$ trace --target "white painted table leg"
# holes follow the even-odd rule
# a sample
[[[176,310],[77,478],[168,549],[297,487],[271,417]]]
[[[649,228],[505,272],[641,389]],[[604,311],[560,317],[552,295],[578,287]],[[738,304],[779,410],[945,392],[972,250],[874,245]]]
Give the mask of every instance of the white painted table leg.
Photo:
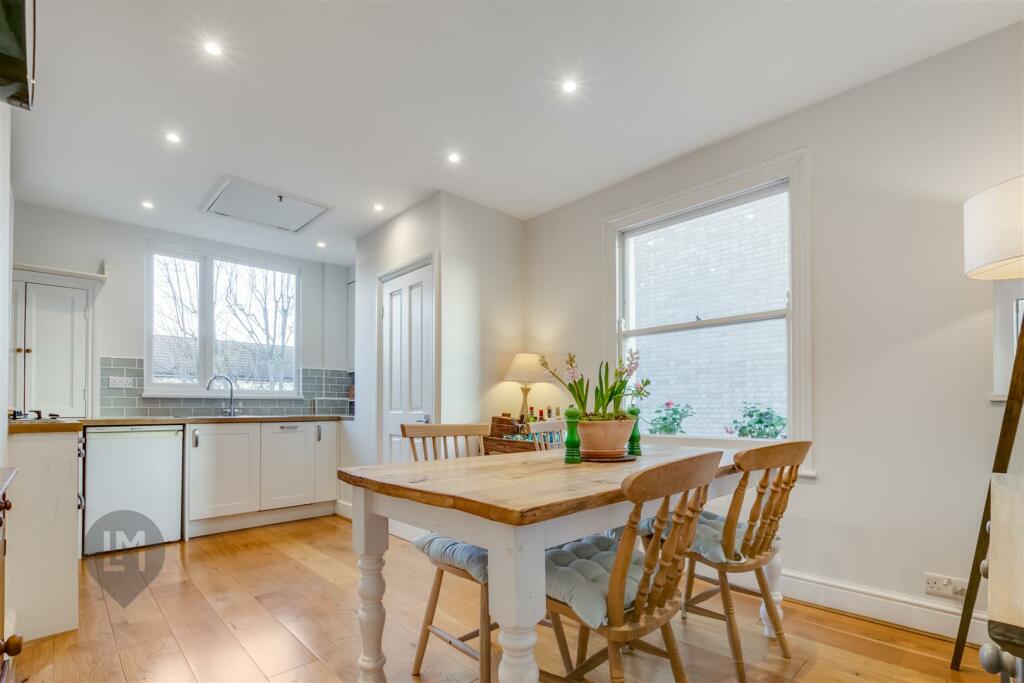
[[[492,616],[500,625],[499,642],[503,651],[498,670],[499,683],[533,683],[539,680],[539,669],[534,650],[537,640],[537,623],[543,618],[545,611],[545,561],[542,529],[536,526],[511,527],[503,526],[500,533],[495,534],[495,543],[488,547],[489,602]]]
[[[357,487],[353,489],[353,536],[354,548],[358,558],[357,565],[360,571],[358,592],[361,602],[358,612],[358,621],[361,633],[362,647],[358,663],[360,671],[359,683],[382,683],[386,681],[384,666],[386,659],[382,650],[382,640],[385,621],[385,612],[382,600],[385,590],[385,582],[383,578],[384,554],[388,546],[388,519],[372,513],[372,493]]]
[[[772,598],[776,605],[780,620],[783,618],[782,601],[783,603],[783,595],[781,591],[781,572],[782,568],[781,551],[764,567],[765,576],[770,589]],[[775,640],[775,634],[763,603],[759,611],[764,635]]]

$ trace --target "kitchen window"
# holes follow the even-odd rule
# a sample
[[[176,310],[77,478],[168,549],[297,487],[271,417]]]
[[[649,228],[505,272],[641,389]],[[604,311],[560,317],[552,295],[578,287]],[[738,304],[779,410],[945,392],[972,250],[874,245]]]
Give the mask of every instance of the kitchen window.
[[[637,377],[651,378],[651,396],[641,401],[641,432],[646,435],[685,437],[703,442],[731,439],[739,447],[751,441],[808,438],[809,348],[806,298],[794,297],[804,272],[802,235],[794,226],[798,205],[794,197],[796,168],[761,169],[753,178],[740,177],[611,221],[618,282],[616,342],[620,355],[634,349],[641,355]]]
[[[299,394],[298,377],[299,273],[212,257],[154,251],[149,257],[146,329],[145,394],[160,396],[221,396],[226,388],[218,383],[208,392],[205,383],[214,374],[226,375],[234,381],[236,394],[252,396],[295,396]]]

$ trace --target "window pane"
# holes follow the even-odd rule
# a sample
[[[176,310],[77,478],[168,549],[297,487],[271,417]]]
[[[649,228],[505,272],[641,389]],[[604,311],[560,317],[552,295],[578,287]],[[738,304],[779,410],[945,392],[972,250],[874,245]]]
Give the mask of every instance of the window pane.
[[[681,407],[689,405],[694,413],[681,421],[681,430],[688,436],[777,438],[785,435],[788,401],[787,358],[787,326],[784,318],[764,321],[640,336],[626,340],[627,349],[634,348],[640,352],[640,367],[636,376],[651,379],[651,396],[642,402],[641,432],[646,433],[671,433]],[[751,412],[749,406],[757,406],[756,413],[744,417],[744,411]]]
[[[292,391],[296,390],[295,359],[295,341],[297,296],[296,275],[221,261],[214,261],[214,322],[215,344],[214,367],[216,373],[231,376],[239,390],[266,391]]]
[[[624,241],[624,285],[627,297],[627,330],[713,318],[786,308],[789,288],[789,193],[784,192],[761,198],[654,230],[628,235]]]
[[[198,384],[199,366],[199,262],[154,254],[153,263],[152,348],[150,362],[153,383],[165,384]]]

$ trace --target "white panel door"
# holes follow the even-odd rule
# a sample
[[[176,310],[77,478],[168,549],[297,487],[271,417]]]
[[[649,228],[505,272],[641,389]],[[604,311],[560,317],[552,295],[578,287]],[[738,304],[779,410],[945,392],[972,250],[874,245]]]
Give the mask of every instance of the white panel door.
[[[24,394],[24,359],[25,301],[25,282],[15,281],[12,285],[11,320],[10,328],[9,353],[10,382],[9,387],[9,407],[25,411]]]
[[[288,422],[284,423],[267,423],[262,425],[261,446],[261,484],[260,509],[264,510],[313,503],[316,495],[315,450],[315,424],[310,422]]]
[[[339,481],[337,477],[339,454],[339,423],[334,421],[316,423],[315,461],[316,479],[316,502],[332,501],[338,499],[338,487]]]
[[[432,266],[428,265],[382,283],[382,332],[379,350],[382,368],[381,406],[382,410],[382,461],[387,464],[410,460],[409,448],[402,438],[400,424],[415,422],[429,422],[433,411],[434,381],[434,311]]]
[[[260,425],[255,423],[190,425],[187,430],[189,520],[195,520],[256,511],[260,509],[261,473]]]
[[[24,356],[25,390],[25,405],[28,410],[41,410],[44,417],[50,412],[67,417],[86,417],[87,350],[86,290],[57,286],[28,283],[26,289]]]

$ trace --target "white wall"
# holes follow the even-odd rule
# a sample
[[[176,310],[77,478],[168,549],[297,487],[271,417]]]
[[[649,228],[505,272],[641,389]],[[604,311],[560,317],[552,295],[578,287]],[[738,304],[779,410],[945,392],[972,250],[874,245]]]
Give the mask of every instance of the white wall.
[[[527,222],[527,280],[531,289],[551,296],[531,299],[526,313],[531,345],[540,352],[576,351],[587,368],[611,354],[602,315],[612,291],[605,256],[605,218],[676,194],[800,148],[808,148],[813,305],[813,424],[815,481],[802,479],[791,500],[784,530],[785,589],[790,595],[950,634],[959,605],[923,598],[923,572],[967,577],[1003,407],[986,399],[991,387],[992,285],[962,277],[962,203],[967,197],[995,183],[1023,173],[1022,24],[1016,25],[669,163]],[[538,387],[538,404],[555,395],[553,388]],[[1020,447],[1014,467],[1024,465]]]
[[[522,283],[525,238],[523,221],[440,191],[357,241],[356,253],[355,368],[356,421],[346,426],[352,463],[368,464],[377,462],[377,290],[379,278],[423,257],[435,257],[435,267],[440,269],[440,289],[434,295],[440,297],[440,365],[436,370],[441,406],[434,409],[440,422],[484,422],[497,413],[514,410],[519,404],[517,386],[501,381],[514,353],[521,350],[525,336]],[[349,491],[343,486],[342,498],[348,499]]]
[[[11,185],[11,109],[4,103],[0,108],[0,301],[7,302],[11,300],[12,228],[11,220],[13,199]],[[6,311],[6,315],[0,315],[0,339],[9,341],[11,334],[10,326],[11,318],[9,307],[3,305],[0,310]],[[7,466],[7,410],[2,414],[3,437],[0,441],[0,466]],[[0,387],[7,388],[10,376],[10,353],[5,353],[0,361]]]
[[[348,269],[342,266],[299,260],[247,249],[42,206],[19,202],[15,205],[14,228],[14,262],[96,273],[102,260],[106,262],[108,278],[98,293],[95,308],[95,356],[144,357],[144,272],[146,255],[151,244],[277,263],[301,269],[301,304],[302,308],[300,360],[302,367],[343,369],[346,341],[344,332],[346,313],[345,284],[348,280]]]

